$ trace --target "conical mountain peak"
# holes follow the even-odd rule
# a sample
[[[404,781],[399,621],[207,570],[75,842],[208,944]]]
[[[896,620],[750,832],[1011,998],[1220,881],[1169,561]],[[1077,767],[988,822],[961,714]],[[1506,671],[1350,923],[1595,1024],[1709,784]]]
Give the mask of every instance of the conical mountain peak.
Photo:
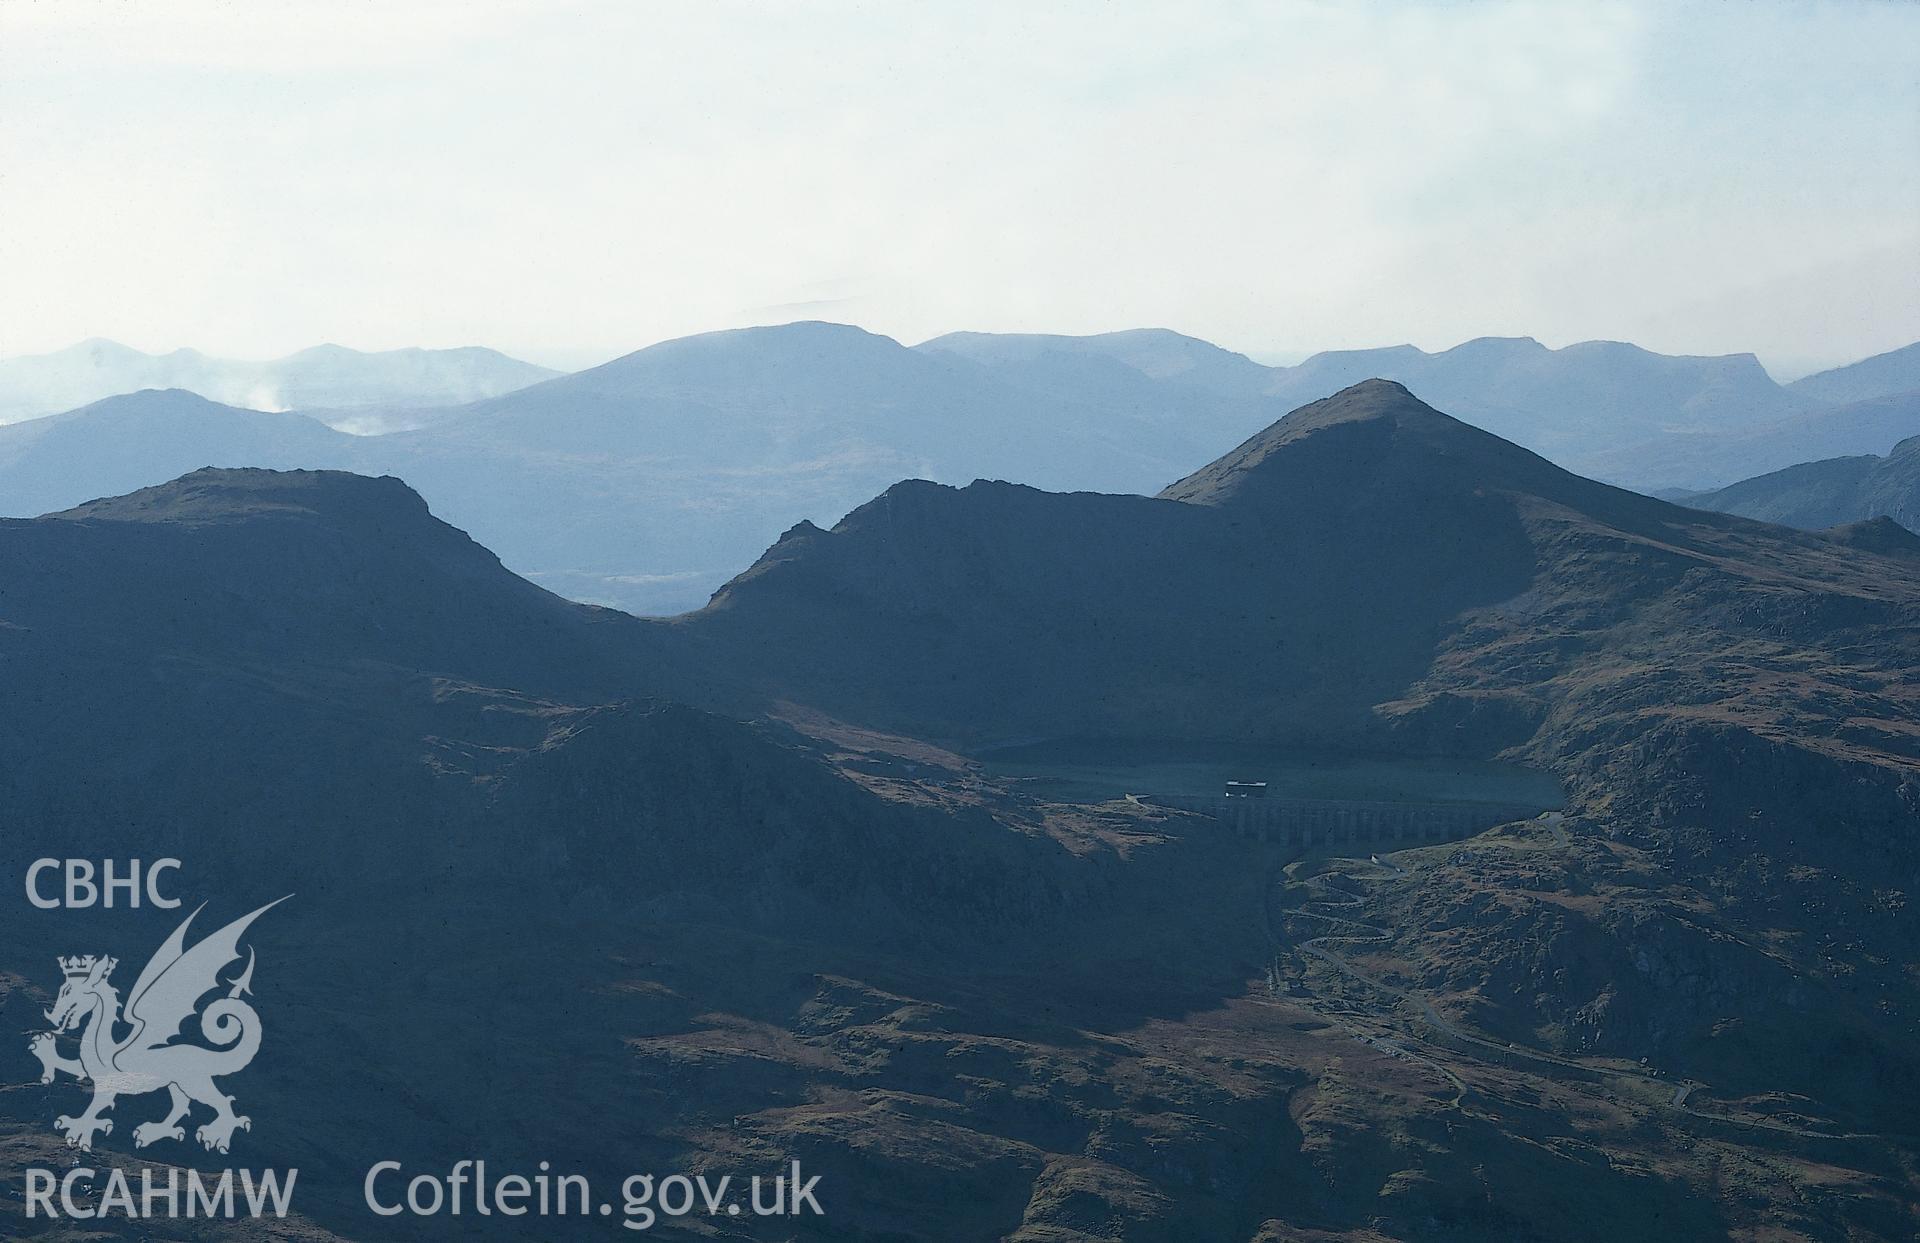
[[[1165,489],[1161,497],[1201,504],[1253,503],[1302,488],[1357,487],[1389,480],[1398,485],[1494,486],[1501,489],[1552,490],[1581,482],[1528,451],[1431,408],[1398,382],[1375,378],[1355,384],[1334,395],[1295,410],[1216,461]]]

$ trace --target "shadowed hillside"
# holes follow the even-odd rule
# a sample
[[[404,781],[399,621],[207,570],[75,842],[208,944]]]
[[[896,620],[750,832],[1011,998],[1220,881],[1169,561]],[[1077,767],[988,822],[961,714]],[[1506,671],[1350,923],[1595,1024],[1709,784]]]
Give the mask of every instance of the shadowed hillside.
[[[418,1168],[444,1168],[488,1134],[490,1161],[547,1159],[613,1184],[633,1169],[769,1170],[794,1155],[823,1176],[824,1222],[742,1223],[721,1237],[1285,1238],[1526,1237],[1788,1234],[1894,1240],[1913,1225],[1914,929],[1902,912],[1916,873],[1915,559],[1888,531],[1815,535],[1677,507],[1587,481],[1433,410],[1394,383],[1369,382],[1302,409],[1153,499],[902,483],[828,530],[797,526],[699,615],[653,623],[567,603],[517,579],[394,479],[222,470],[0,529],[0,807],[14,850],[180,855],[184,886],[239,906],[297,892],[262,942],[255,988],[277,1041],[237,1087],[257,1119],[246,1160],[302,1166],[302,1237],[366,1235],[359,1183],[370,1133]],[[964,749],[1047,737],[1207,744],[1242,738],[1528,760],[1568,783],[1568,815],[1383,858],[1307,859],[1148,803],[1047,805],[984,775]],[[4,1010],[27,1032],[47,1005],[51,955],[157,944],[172,922],[154,911],[31,920],[7,913]],[[49,1121],[77,1092],[70,1084],[7,1093],[0,1131],[24,1161],[59,1159]],[[470,1234],[516,1238],[508,1223],[474,1220]]]
[[[1687,496],[1685,503],[1699,508],[1738,514],[1807,529],[1816,529],[1885,516],[1910,528],[1920,527],[1920,436],[1899,442],[1885,457],[1866,455],[1805,463],[1743,481],[1712,492]]]
[[[1111,903],[1136,911],[1187,898],[1220,851],[1089,816],[1053,824],[1040,809],[1004,799],[899,800],[865,788],[795,736],[655,700],[643,626],[630,618],[565,602],[505,572],[492,555],[440,522],[398,481],[318,472],[202,471],[171,484],[33,521],[0,521],[0,809],[8,871],[59,845],[104,856],[181,857],[184,891],[223,904],[297,894],[261,935],[257,996],[277,1020],[260,1074],[247,1076],[247,1160],[301,1166],[305,1230],[365,1237],[359,1182],[370,1133],[412,1160],[450,1165],[482,1131],[504,1136],[493,1159],[547,1160],[615,1185],[639,1163],[666,1170],[717,1160],[771,1170],[794,1151],[843,1188],[839,1221],[884,1220],[853,1198],[861,1163],[880,1159],[966,1220],[963,1196],[912,1157],[934,1120],[862,1121],[885,1097],[796,1120],[784,1108],[823,1091],[926,1092],[925,1073],[828,1050],[787,1063],[803,1036],[780,1036],[764,1056],[729,1053],[730,1034],[791,1024],[877,1048],[927,1024],[895,1009],[953,1009],[949,1022],[1050,1047],[1065,1035],[1019,1016],[1020,981],[1075,961],[1087,969],[1088,1021],[1123,1023],[1215,999],[1258,959],[1254,904],[1148,943],[1100,936]],[[51,916],[7,906],[0,1006],[24,1031],[48,1004],[41,965],[58,953],[158,945],[174,918],[159,911]],[[9,1095],[0,1130],[23,1160],[53,1161],[60,1086]],[[973,1107],[984,1145],[995,1127],[1019,1126],[1014,1099]],[[617,1156],[569,1118],[616,1115]],[[1235,948],[1194,974],[1196,938]],[[1151,882],[1121,866],[1127,856],[1162,859]],[[1006,973],[1008,985],[952,985],[980,971]],[[178,1148],[158,1156],[209,1166],[216,1158]]]
[[[1629,966],[1594,975],[1590,994],[1560,995],[1529,937],[1496,939],[1447,969],[1487,1025],[1562,1041],[1610,991],[1616,1000],[1583,1048],[1649,1049],[1757,1086],[1784,1078],[1813,1093],[1807,1071],[1859,1040],[1875,1045],[1880,1072],[1833,1085],[1826,1102],[1898,1126],[1879,1106],[1915,1083],[1916,1065],[1898,1049],[1911,1022],[1906,1002],[1876,1012],[1876,990],[1909,988],[1895,967],[1917,948],[1884,879],[1913,877],[1919,856],[1912,831],[1920,758],[1911,665],[1920,594],[1906,550],[1854,531],[1823,537],[1682,508],[1589,482],[1427,408],[1396,385],[1372,381],[1299,411],[1157,499],[1054,497],[1006,487],[899,487],[828,532],[799,528],[683,627],[704,658],[751,671],[763,693],[889,729],[975,747],[1053,737],[1198,743],[1241,738],[1528,759],[1563,776],[1584,830],[1650,853],[1646,861],[1588,859],[1589,883],[1613,895],[1609,918],[1556,925],[1590,958],[1630,963],[1640,924],[1671,920],[1673,895],[1630,897],[1638,868],[1671,869],[1661,886],[1697,887],[1727,923],[1711,936],[1778,938],[1803,982],[1790,1005],[1799,1016],[1758,1043],[1716,1040],[1717,993],[1662,998],[1656,979]],[[1760,961],[1723,961],[1692,933],[1678,933],[1700,972],[1760,973]],[[1756,1023],[1789,996],[1783,980],[1762,991],[1729,982]],[[1851,930],[1844,970],[1830,966],[1835,920]],[[1466,883],[1454,894],[1427,893],[1438,910],[1477,900]],[[1808,1006],[1821,987],[1828,998],[1830,1025]],[[1817,920],[1793,913],[1799,901],[1817,902]]]
[[[1528,452],[1432,410],[1393,383],[1372,381],[1300,410],[1156,498],[1061,496],[993,483],[955,490],[921,483],[899,485],[828,532],[802,524],[680,629],[787,694],[906,730],[984,743],[1042,735],[1130,735],[1143,727],[1186,738],[1361,736],[1427,719],[1378,709],[1427,679],[1463,631],[1560,592],[1584,602],[1578,628],[1607,631],[1660,599],[1694,567],[1731,587],[1790,568],[1817,577],[1836,554],[1831,543],[1681,508],[1573,476]],[[1526,738],[1546,705],[1539,693],[1514,691],[1471,700],[1499,746]],[[1581,654],[1570,646],[1562,657],[1521,670],[1517,683],[1532,687]],[[1484,745],[1472,732],[1436,732],[1430,745]],[[1705,633],[1715,618],[1689,618],[1681,633]]]

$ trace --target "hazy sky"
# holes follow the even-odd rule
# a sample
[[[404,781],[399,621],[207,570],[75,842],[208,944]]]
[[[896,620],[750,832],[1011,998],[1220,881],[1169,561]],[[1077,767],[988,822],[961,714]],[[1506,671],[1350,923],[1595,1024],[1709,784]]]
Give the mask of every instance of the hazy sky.
[[[1920,338],[1920,5],[1888,3],[1519,4],[929,3],[583,3],[0,0],[0,354],[38,352],[98,334],[139,346],[267,357],[325,340],[366,348],[483,343],[559,364],[583,364],[688,331],[801,318],[847,320],[911,341],[952,329],[1090,331],[1163,324],[1257,354],[1527,333],[1554,345],[1605,336],[1683,352],[1755,351],[1779,372],[1848,359]]]

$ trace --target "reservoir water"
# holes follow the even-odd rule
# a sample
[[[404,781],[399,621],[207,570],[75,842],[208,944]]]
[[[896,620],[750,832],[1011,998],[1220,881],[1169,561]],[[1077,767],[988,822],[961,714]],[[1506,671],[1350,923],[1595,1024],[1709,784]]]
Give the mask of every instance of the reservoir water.
[[[1052,802],[1095,803],[1136,795],[1219,796],[1229,781],[1266,781],[1268,797],[1420,803],[1502,803],[1557,810],[1563,803],[1562,787],[1551,774],[1517,765],[1446,758],[1369,756],[1301,751],[1233,750],[1199,753],[1183,748],[1156,748],[1134,744],[1104,748],[1096,744],[1055,742],[994,751],[977,757],[988,774],[1010,782],[1023,792]]]

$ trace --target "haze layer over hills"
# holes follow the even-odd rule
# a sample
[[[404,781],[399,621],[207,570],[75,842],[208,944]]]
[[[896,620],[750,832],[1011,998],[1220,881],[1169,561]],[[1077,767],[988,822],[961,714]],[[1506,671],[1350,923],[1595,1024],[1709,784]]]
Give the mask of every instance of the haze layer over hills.
[[[643,611],[674,612],[697,607],[799,516],[829,522],[899,478],[1011,477],[1050,487],[1152,491],[1279,411],[1269,402],[1232,401],[1172,388],[1108,359],[1056,359],[1007,376],[948,354],[915,351],[856,328],[797,323],[670,342],[505,396],[431,413],[429,428],[384,436],[348,437],[288,415],[240,434],[246,414],[177,395],[133,394],[50,419],[0,429],[0,490],[7,512],[25,515],[162,480],[201,465],[340,468],[401,476],[427,496],[441,514],[498,550],[507,563],[559,591]]]
[[[897,483],[828,531],[797,525],[699,614],[659,623],[567,603],[514,577],[394,479],[216,470],[41,519],[0,522],[0,843],[15,868],[51,834],[99,853],[173,852],[234,905],[302,889],[262,941],[254,989],[277,1041],[246,1078],[249,1164],[300,1164],[305,1237],[356,1237],[366,1134],[437,1170],[491,1136],[490,1161],[545,1160],[613,1184],[634,1169],[748,1169],[799,1156],[832,1207],[824,1223],[781,1223],[780,1237],[1287,1238],[1496,1238],[1911,1237],[1915,1228],[1916,928],[1905,907],[1917,881],[1919,562],[1897,538],[1811,534],[1678,507],[1588,481],[1375,381],[1296,411],[1154,496],[1060,495],[1008,484]],[[1206,748],[1240,738],[1368,746],[1376,755],[1523,759],[1562,780],[1568,816],[1390,856],[1317,863],[1152,804],[1050,805],[985,776],[965,753],[1036,739]],[[0,907],[4,1011],[26,1031],[48,1003],[46,962],[77,947],[82,925],[27,918]],[[0,1125],[21,1160],[59,1161],[56,1089],[22,1088],[0,1098]],[[165,935],[155,912],[117,912],[112,944]],[[513,1237],[517,1222],[468,1218],[474,1237]]]
[[[955,333],[913,348],[846,325],[802,323],[667,341],[593,369],[462,405],[319,412],[338,427],[411,429],[350,438],[297,414],[260,415],[178,395],[136,393],[0,430],[0,512],[24,516],[159,482],[203,465],[344,469],[403,477],[443,516],[500,553],[508,566],[565,595],[665,615],[696,608],[799,518],[827,526],[901,477],[959,485],[984,477],[1048,489],[1151,495],[1298,404],[1375,373],[1442,391],[1461,416],[1576,469],[1645,487],[1695,487],[1834,453],[1880,452],[1920,429],[1920,396],[1878,391],[1905,381],[1898,354],[1860,364],[1825,389],[1856,400],[1840,406],[1773,383],[1750,356],[1677,358],[1598,341],[1552,351],[1528,339],[1483,339],[1431,356],[1409,347],[1318,355],[1295,368],[1272,368],[1179,334],[1150,329],[1080,338]]]
[[[1855,363],[1802,378],[1789,386],[1794,392],[1828,402],[1845,403],[1920,391],[1920,342]]]
[[[0,360],[0,425],[61,412],[107,397],[147,389],[183,389],[227,405],[266,411],[300,408],[367,431],[401,421],[393,411],[457,403],[511,391],[558,373],[482,348],[432,350],[408,349],[368,353],[328,344],[265,362],[214,358],[188,348],[153,356],[111,341],[95,339],[53,353]],[[354,424],[355,413],[369,407],[390,408],[387,418]]]
[[[1519,443],[1572,470],[1641,489],[1696,486],[1813,457],[1849,452],[1882,452],[1895,440],[1920,432],[1920,377],[1914,374],[1914,346],[1780,387],[1750,354],[1697,358],[1662,355],[1622,342],[1588,341],[1553,350],[1530,338],[1481,338],[1435,354],[1404,346],[1318,353],[1296,366],[1268,368],[1202,342],[1165,333],[1127,332],[1080,338],[960,333],[938,338],[919,348],[953,351],[978,360],[1015,366],[1052,353],[1095,354],[1120,360],[1156,378],[1225,395],[1262,394],[1292,408],[1368,378],[1393,379],[1429,396],[1463,420]]]

